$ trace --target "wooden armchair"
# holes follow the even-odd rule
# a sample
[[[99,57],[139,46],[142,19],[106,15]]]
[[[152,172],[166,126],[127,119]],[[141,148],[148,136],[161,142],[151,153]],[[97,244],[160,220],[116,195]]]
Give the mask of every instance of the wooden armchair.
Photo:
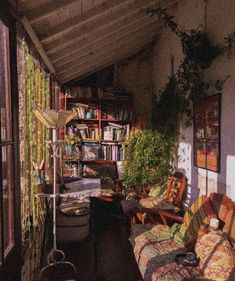
[[[164,196],[160,198],[156,198],[148,196],[141,200],[140,199],[140,203],[144,201],[148,203],[148,201],[150,202],[149,207],[144,206],[141,212],[137,212],[136,216],[144,225],[148,221],[155,223],[159,222],[159,217],[163,224],[168,225],[169,220],[173,220],[175,221],[182,222],[183,212],[181,209],[184,195],[187,184],[187,179],[181,172],[177,172],[172,175],[167,184],[167,187]],[[157,204],[161,201],[169,202],[174,207],[172,208],[161,208],[161,205]],[[154,205],[156,201],[156,207]],[[134,221],[135,223],[135,218]]]

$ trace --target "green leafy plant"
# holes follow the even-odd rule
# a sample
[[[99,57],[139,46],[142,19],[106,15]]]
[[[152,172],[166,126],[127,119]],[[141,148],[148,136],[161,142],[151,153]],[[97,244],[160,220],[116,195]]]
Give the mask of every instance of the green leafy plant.
[[[171,164],[174,156],[173,153],[174,149],[173,148],[174,144],[171,139],[167,139],[160,133],[155,130],[150,129],[146,130],[140,131],[133,135],[132,136],[129,142],[127,150],[127,158],[124,165],[124,184],[130,187],[131,185],[134,189],[138,189],[138,186],[143,186],[148,185],[154,183],[164,183],[172,171],[172,166]]]
[[[165,131],[172,136],[177,136],[177,130],[179,133],[179,115],[185,113],[188,118],[185,125],[190,126],[193,114],[191,105],[194,100],[205,97],[211,92],[211,87],[215,88],[212,91],[221,91],[225,82],[229,76],[226,76],[223,80],[218,79],[214,84],[212,81],[206,81],[203,70],[211,66],[212,61],[232,48],[232,44],[234,41],[234,33],[229,34],[224,40],[227,45],[226,46],[214,45],[211,41],[207,33],[202,31],[193,29],[187,32],[180,29],[174,19],[174,17],[167,14],[166,10],[160,7],[158,8],[149,8],[144,11],[152,16],[157,14],[171,30],[178,36],[181,41],[183,56],[182,61],[175,75],[169,78],[165,86],[161,89],[158,104],[155,108],[157,114],[154,118],[153,123],[156,122],[156,127],[160,127],[160,130],[165,127]],[[176,110],[172,115],[172,109]]]
[[[152,16],[157,14],[173,32],[178,36],[181,41],[183,56],[182,61],[176,73],[170,77],[165,85],[160,91],[159,98],[153,95],[153,104],[151,124],[151,129],[138,132],[131,137],[127,150],[127,160],[124,166],[124,183],[127,188],[138,193],[138,187],[156,183],[162,184],[168,177],[174,168],[174,161],[176,157],[177,144],[180,133],[180,120],[183,115],[187,115],[186,125],[189,126],[193,117],[192,110],[192,102],[197,99],[207,96],[212,85],[216,91],[221,91],[225,82],[230,76],[226,76],[223,80],[218,79],[215,83],[206,80],[203,73],[204,69],[210,67],[212,62],[226,51],[232,48],[232,44],[234,41],[234,33],[229,35],[224,40],[227,46],[214,45],[211,41],[207,33],[197,30],[191,30],[187,32],[180,30],[173,16],[169,16],[163,8],[149,8],[144,11]]]

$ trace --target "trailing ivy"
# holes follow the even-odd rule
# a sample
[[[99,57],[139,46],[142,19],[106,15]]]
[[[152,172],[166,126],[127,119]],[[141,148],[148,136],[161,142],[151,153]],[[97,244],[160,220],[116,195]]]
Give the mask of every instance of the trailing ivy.
[[[22,165],[21,174],[21,209],[22,239],[25,240],[27,236],[33,228],[39,225],[39,223],[43,221],[44,213],[43,207],[39,199],[35,195],[36,191],[35,186],[37,178],[35,167],[40,165],[42,159],[46,159],[46,163],[49,163],[49,154],[47,149],[46,151],[46,142],[49,138],[49,130],[44,127],[36,118],[34,114],[33,109],[44,110],[49,108],[50,100],[50,80],[47,74],[40,70],[35,63],[33,58],[25,41],[18,39],[18,56],[19,66],[18,72],[22,73],[19,80],[20,97],[20,112],[19,116],[20,122],[20,160]]]
[[[127,189],[131,189],[138,193],[138,187],[154,183],[163,183],[167,178],[174,168],[176,156],[178,139],[180,134],[180,120],[182,120],[182,116],[186,116],[186,124],[188,127],[191,123],[192,117],[191,105],[194,100],[207,96],[211,90],[211,86],[218,91],[221,91],[225,82],[229,76],[221,80],[214,81],[206,81],[203,73],[204,69],[209,68],[214,60],[231,49],[234,39],[235,33],[230,34],[224,40],[227,46],[213,45],[207,33],[197,30],[191,30],[187,32],[180,30],[173,16],[169,16],[164,9],[160,8],[153,9],[149,8],[144,11],[152,16],[158,15],[173,32],[178,36],[181,41],[183,56],[182,61],[176,73],[170,77],[164,87],[160,90],[159,99],[154,95],[153,98],[153,104],[151,124],[151,128],[137,133],[132,136],[129,142],[127,150],[127,159],[124,168],[124,183]]]
[[[234,41],[235,32],[224,38],[225,46],[217,45],[212,44],[208,34],[202,31],[193,29],[188,32],[180,30],[177,24],[174,20],[174,17],[167,14],[166,10],[160,7],[158,8],[149,8],[144,11],[152,16],[157,14],[173,32],[178,36],[181,41],[183,56],[182,62],[174,76],[169,78],[164,88],[160,92],[160,98],[153,111],[153,120],[153,125],[162,131],[162,127],[165,127],[164,131],[168,137],[177,137],[179,134],[179,115],[182,113],[189,117],[186,121],[187,126],[189,125],[192,118],[191,103],[195,100],[207,96],[211,90],[211,86],[218,91],[221,91],[224,83],[228,78],[228,76],[221,80],[217,80],[214,84],[212,81],[206,81],[203,70],[210,67],[213,60],[224,54],[225,52],[230,50]],[[173,115],[170,109],[172,107],[175,111]],[[158,123],[154,125],[154,121]],[[174,125],[174,130],[171,129]]]

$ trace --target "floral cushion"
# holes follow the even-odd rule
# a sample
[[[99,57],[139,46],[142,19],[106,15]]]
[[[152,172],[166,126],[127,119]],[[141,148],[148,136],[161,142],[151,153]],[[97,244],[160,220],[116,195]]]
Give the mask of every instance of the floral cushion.
[[[200,259],[200,267],[205,277],[212,281],[225,281],[234,280],[234,267],[235,269],[234,251],[232,247],[224,234],[220,231],[211,232],[203,235],[198,238],[195,247],[195,251],[197,255]]]
[[[151,281],[183,281],[188,280],[192,281],[195,280],[202,281],[206,281],[203,277],[199,267],[185,267],[182,265],[176,263],[176,262],[172,262],[170,263],[165,265],[159,268],[157,271],[153,272],[152,276],[151,277]]]
[[[135,238],[135,244],[134,251],[137,262],[142,275],[145,281],[150,281],[157,280],[158,276],[154,277],[154,274],[157,274],[158,270],[173,262],[175,258],[176,254],[185,252],[185,248],[181,245],[174,241],[171,233],[168,226],[156,225],[150,230],[143,233]],[[167,279],[170,280],[182,280],[180,279]]]
[[[179,210],[173,203],[168,200],[165,199],[161,197],[147,197],[142,199],[141,198],[140,203],[141,207],[148,209],[155,210]]]

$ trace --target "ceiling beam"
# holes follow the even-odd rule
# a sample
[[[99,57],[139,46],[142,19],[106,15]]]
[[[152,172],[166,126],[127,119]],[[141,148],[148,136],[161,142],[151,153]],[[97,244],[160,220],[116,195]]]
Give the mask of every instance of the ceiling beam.
[[[153,41],[149,42],[145,42],[145,45],[139,46],[124,54],[118,54],[117,56],[103,60],[100,64],[96,62],[93,62],[95,63],[89,65],[85,70],[85,68],[80,70],[75,71],[69,75],[65,76],[60,76],[60,80],[61,80],[63,84],[68,82],[74,79],[80,79],[92,74],[109,66],[122,61],[129,58],[134,55],[138,54],[139,52],[144,50],[150,47],[152,42]]]
[[[75,29],[79,28],[80,26],[84,26],[85,23],[89,23],[98,17],[105,17],[104,14],[107,13],[112,14],[112,8],[117,7],[119,8],[123,8],[123,6],[126,6],[132,2],[133,4],[133,0],[124,1],[122,0],[107,0],[101,4],[74,18],[60,24],[47,31],[45,35],[40,37],[41,42],[44,44],[49,42],[61,36],[63,36],[67,33],[72,31]]]
[[[70,65],[75,61],[79,61],[83,58],[89,57],[92,55],[91,54],[99,52],[99,50],[102,50],[103,52],[107,51],[120,44],[120,41],[123,45],[125,42],[129,42],[135,38],[150,32],[150,31],[156,34],[160,32],[161,28],[160,29],[161,25],[160,22],[157,26],[156,22],[148,22],[148,23],[140,27],[136,27],[133,31],[133,29],[127,30],[127,32],[119,33],[115,35],[109,36],[109,40],[106,40],[102,39],[95,42],[89,47],[84,48],[80,49],[77,50],[68,57],[64,59],[58,63],[53,63],[58,72],[65,67],[69,66]]]
[[[53,55],[49,55],[51,61],[56,64],[57,63],[63,61],[64,59],[68,59],[72,57],[72,54],[80,53],[93,45],[95,45],[103,41],[107,41],[111,39],[113,38],[111,37],[116,37],[120,34],[124,34],[133,32],[135,30],[142,28],[142,26],[147,26],[148,24],[155,23],[157,24],[158,18],[156,17],[150,17],[146,15],[142,15],[142,13],[140,17],[130,17],[128,18],[128,22],[125,21],[125,23],[121,22],[118,24],[113,25],[112,29],[107,27],[106,32],[101,32],[97,31],[96,34],[94,31],[93,36],[89,35],[87,38],[81,39],[77,42],[60,51]]]
[[[31,24],[34,24],[51,16],[57,12],[62,9],[64,9],[76,3],[80,3],[79,2],[78,0],[55,0],[57,1],[52,1],[50,2],[35,8],[30,10],[26,13],[26,16],[28,20]]]
[[[168,6],[177,0],[159,0],[155,1],[151,0],[141,0],[142,7],[137,0],[127,0],[123,1],[117,0],[108,0],[104,5],[95,7],[82,15],[66,22],[62,23],[48,31],[45,35],[40,37],[41,42],[45,47],[48,51],[47,43],[59,44],[59,45],[63,42],[72,40],[76,37],[81,36],[98,28],[103,25],[106,25],[111,22],[126,16],[136,11],[140,12],[141,9],[146,7],[158,5],[162,4],[165,8],[168,4]],[[100,10],[97,12],[98,8]]]
[[[83,60],[78,61],[77,60],[75,64],[68,65],[70,66],[65,67],[60,71],[57,70],[58,74],[58,75],[62,76],[62,75],[70,72],[71,71],[78,69],[78,70],[83,68],[95,61],[100,61],[104,60],[105,61],[107,57],[110,58],[114,57],[118,54],[125,54],[126,52],[136,48],[136,47],[145,45],[146,42],[151,42],[155,40],[159,35],[156,35],[155,30],[150,31],[144,34],[145,35],[141,34],[130,40],[126,42],[117,44],[111,49],[109,50],[99,50],[88,57],[87,55]]]
[[[49,55],[57,54],[59,52],[67,52],[69,46],[69,49],[74,49],[80,47],[80,44],[84,43],[87,40],[91,41],[99,39],[100,37],[113,32],[117,29],[123,28],[123,25],[126,25],[136,21],[136,19],[144,17],[150,17],[141,12],[140,14],[139,9],[132,9],[128,14],[126,10],[124,14],[119,17],[113,17],[110,21],[105,20],[105,24],[101,24],[97,23],[95,28],[88,26],[85,31],[83,30],[75,32],[69,36],[65,36],[64,38],[60,38],[56,43],[52,42],[44,45],[45,49]],[[148,5],[145,7],[149,7],[155,3],[156,3],[156,0],[148,1]]]
[[[24,15],[21,19],[21,23],[22,23],[25,29],[33,43],[38,52],[48,68],[50,72],[54,74],[56,77],[56,72],[47,55],[36,34],[35,33],[29,22],[25,16]]]

